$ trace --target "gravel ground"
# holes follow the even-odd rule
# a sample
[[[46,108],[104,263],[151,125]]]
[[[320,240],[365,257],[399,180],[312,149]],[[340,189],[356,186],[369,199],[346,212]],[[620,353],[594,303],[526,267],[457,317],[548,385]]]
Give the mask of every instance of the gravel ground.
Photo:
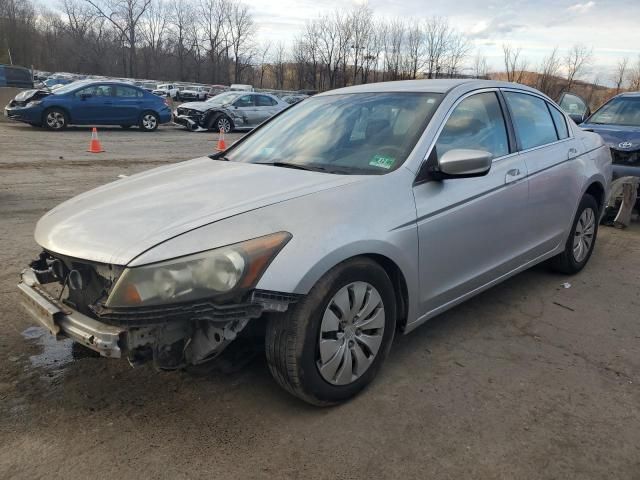
[[[85,154],[91,130],[82,128],[56,134],[17,124],[0,123],[0,262],[0,368],[0,478],[243,478],[367,478],[640,479],[640,225],[624,231],[602,228],[591,264],[578,276],[569,278],[549,273],[543,266],[530,270],[444,314],[407,336],[397,337],[389,359],[378,380],[360,396],[346,405],[328,409],[311,408],[282,392],[271,379],[262,353],[230,374],[212,366],[195,372],[157,372],[148,366],[132,369],[123,361],[74,356],[70,341],[55,342],[17,307],[16,283],[20,269],[39,252],[31,235],[36,221],[44,212],[73,195],[133,172],[214,152],[216,135],[190,133],[169,126],[149,135],[135,130],[99,129],[105,154]]]

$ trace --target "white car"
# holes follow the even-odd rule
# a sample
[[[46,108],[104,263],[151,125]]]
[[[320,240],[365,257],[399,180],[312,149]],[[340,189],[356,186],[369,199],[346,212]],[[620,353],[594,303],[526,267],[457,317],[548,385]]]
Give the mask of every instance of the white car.
[[[176,100],[179,90],[178,86],[174,84],[160,84],[156,89],[152,91],[153,94],[161,96],[169,97]]]
[[[206,100],[210,88],[205,86],[190,85],[182,89],[176,93],[176,99],[184,101],[202,101]]]

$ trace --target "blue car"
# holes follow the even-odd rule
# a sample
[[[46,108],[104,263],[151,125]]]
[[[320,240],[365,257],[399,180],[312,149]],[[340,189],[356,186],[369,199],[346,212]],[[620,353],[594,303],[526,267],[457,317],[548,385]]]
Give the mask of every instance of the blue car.
[[[577,95],[567,93],[561,98],[560,105],[582,128],[599,134],[611,150],[613,165],[613,179],[625,176],[635,176],[640,177],[640,92],[634,93],[622,93],[612,98],[598,109],[595,113],[591,114],[584,100]]]
[[[171,111],[165,100],[138,87],[122,82],[94,81],[77,81],[52,91],[38,90],[26,90],[17,95],[5,108],[5,115],[10,119],[27,123],[33,126],[43,126],[52,130],[62,130],[69,125],[119,125],[124,128],[139,126],[142,131],[154,131],[160,124],[170,122],[172,118]]]

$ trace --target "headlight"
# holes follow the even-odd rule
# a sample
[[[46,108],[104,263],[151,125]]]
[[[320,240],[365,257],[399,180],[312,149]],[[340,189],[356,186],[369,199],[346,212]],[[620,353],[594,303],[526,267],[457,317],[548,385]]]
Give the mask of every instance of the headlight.
[[[32,107],[40,104],[43,102],[40,100],[35,100],[28,102],[26,105],[26,107]]]
[[[280,232],[232,245],[180,258],[139,267],[128,268],[123,272],[106,302],[106,307],[124,307],[147,306],[185,302],[199,299],[234,296],[254,287],[270,263],[291,238],[289,232]]]

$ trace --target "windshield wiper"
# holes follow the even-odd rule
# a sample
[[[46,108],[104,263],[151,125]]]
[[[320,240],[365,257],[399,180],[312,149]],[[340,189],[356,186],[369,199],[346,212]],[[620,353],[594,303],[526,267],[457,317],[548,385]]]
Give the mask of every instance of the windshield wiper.
[[[296,169],[300,170],[321,172],[328,173],[340,173],[339,171],[315,165],[316,166],[306,165],[287,162],[277,161],[275,162],[271,162],[259,163],[265,165],[269,165],[278,167]]]

